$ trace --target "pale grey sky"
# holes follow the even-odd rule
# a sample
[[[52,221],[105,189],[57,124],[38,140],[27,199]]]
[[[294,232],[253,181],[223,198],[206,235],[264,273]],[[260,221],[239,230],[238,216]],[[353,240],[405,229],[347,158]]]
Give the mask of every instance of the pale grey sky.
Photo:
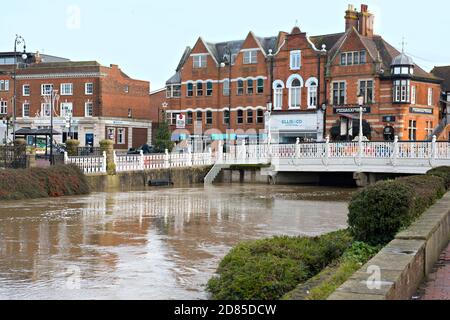
[[[96,60],[103,64],[119,64],[124,72],[135,78],[151,81],[151,90],[163,87],[166,80],[171,77],[186,46],[193,46],[199,36],[210,42],[243,39],[251,29],[258,36],[275,36],[280,31],[290,31],[297,20],[301,29],[311,35],[344,32],[344,13],[349,3],[359,7],[363,3],[368,4],[370,9],[376,16],[375,32],[381,35],[394,46],[400,49],[403,36],[407,43],[406,51],[413,56],[415,62],[427,70],[436,65],[450,65],[450,20],[448,16],[450,5],[446,0],[409,1],[405,0],[366,0],[359,2],[348,0],[309,1],[303,0],[230,0],[226,1],[196,0],[188,1],[182,0],[160,1],[136,0],[119,1],[115,0],[23,0],[11,1],[2,8],[0,51],[12,51],[16,32],[26,38],[28,50],[65,57],[75,60]]]

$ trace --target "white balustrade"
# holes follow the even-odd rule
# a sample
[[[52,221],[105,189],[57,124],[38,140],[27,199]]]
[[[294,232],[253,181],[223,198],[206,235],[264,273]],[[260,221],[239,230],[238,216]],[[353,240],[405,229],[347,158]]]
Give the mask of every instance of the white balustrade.
[[[67,151],[64,155],[65,164],[72,164],[77,166],[86,174],[95,174],[106,173],[106,154],[104,151],[103,156],[97,157],[99,156],[85,157],[84,156],[70,157],[68,156]]]

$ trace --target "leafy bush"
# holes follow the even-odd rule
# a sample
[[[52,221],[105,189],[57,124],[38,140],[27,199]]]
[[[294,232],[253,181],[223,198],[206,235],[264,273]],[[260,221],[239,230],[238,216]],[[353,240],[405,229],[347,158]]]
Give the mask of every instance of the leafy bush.
[[[344,253],[342,257],[332,263],[318,274],[304,283],[300,284],[297,288],[283,297],[283,300],[325,300],[345,282],[357,271],[374,256],[378,253],[381,247],[374,247],[362,242],[354,242],[352,246]]]
[[[415,193],[413,188],[400,181],[383,181],[367,188],[356,194],[351,201],[349,207],[349,223],[351,233],[355,240],[365,242],[372,245],[385,244],[392,240],[401,229],[407,226],[413,221],[414,215],[414,201]]]
[[[394,181],[388,181],[380,182],[363,190],[355,195],[349,205],[349,222],[351,234],[356,240],[365,242],[372,245],[386,244],[392,240],[398,232],[407,227],[439,199],[444,195],[446,189],[443,178],[435,176],[429,175],[427,176],[415,176],[399,178]]]
[[[78,155],[77,148],[79,147],[80,143],[80,141],[76,140],[68,139],[66,142],[66,149],[69,156],[76,156]]]
[[[420,216],[423,213],[439,199],[445,194],[446,190],[445,183],[443,179],[437,176],[427,175],[422,176],[414,176],[399,178],[396,180],[413,188],[415,193],[414,202],[414,212],[412,213],[415,218]]]
[[[69,166],[56,166],[45,169],[39,168],[34,168],[23,170],[4,170],[0,171],[0,200],[12,200],[29,199],[87,194],[89,193],[89,187],[85,176],[79,168],[70,164]]]
[[[440,167],[430,170],[427,174],[427,175],[436,176],[441,178],[444,179],[446,186],[447,189],[450,189],[450,167],[448,166],[444,167]]]
[[[214,277],[209,281],[207,290],[212,294],[213,299],[222,300],[276,300],[295,288],[299,283],[303,282],[317,274],[334,260],[341,256],[351,246],[352,238],[345,230],[314,238],[300,237],[277,237],[263,240],[244,242],[235,247],[222,261],[217,272],[218,276]]]

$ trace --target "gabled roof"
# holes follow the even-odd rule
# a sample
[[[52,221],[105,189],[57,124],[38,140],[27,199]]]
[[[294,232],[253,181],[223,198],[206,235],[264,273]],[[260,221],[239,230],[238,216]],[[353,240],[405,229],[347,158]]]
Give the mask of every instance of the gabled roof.
[[[439,67],[435,67],[431,72],[433,75],[443,80],[442,87],[443,91],[448,92],[450,92],[450,66],[443,66]]]

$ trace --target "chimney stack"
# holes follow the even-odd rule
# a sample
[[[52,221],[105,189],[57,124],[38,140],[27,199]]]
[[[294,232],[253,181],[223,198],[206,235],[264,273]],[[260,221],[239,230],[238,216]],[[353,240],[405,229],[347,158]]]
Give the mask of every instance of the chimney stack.
[[[346,22],[346,31],[351,28],[353,27],[357,29],[358,30],[359,17],[359,13],[355,10],[354,6],[350,4],[348,7],[348,9],[346,12],[345,20]]]
[[[358,12],[353,5],[349,5],[345,18],[346,24],[346,32],[350,28],[354,27],[362,36],[368,37],[372,37],[374,34],[374,16],[370,13],[368,9],[368,5],[362,4],[361,7],[361,12]]]

